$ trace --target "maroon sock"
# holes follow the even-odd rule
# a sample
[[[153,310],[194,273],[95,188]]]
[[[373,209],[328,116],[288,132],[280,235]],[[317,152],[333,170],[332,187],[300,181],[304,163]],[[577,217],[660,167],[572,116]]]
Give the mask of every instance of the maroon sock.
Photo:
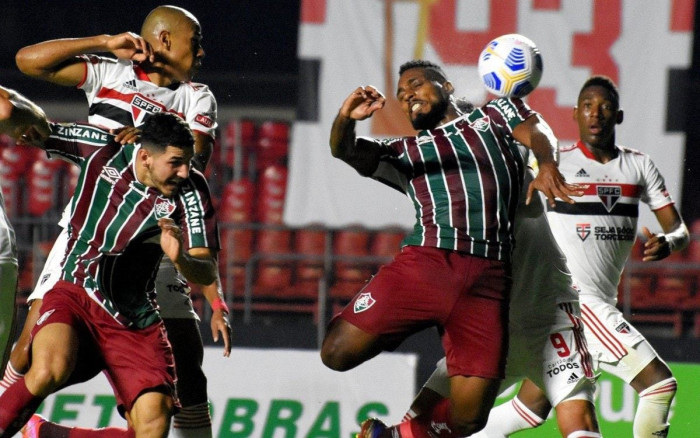
[[[396,430],[401,438],[456,438],[460,436],[451,421],[450,404],[450,399],[444,399],[436,405],[431,411],[421,414],[410,420],[391,427],[390,430]]]
[[[26,423],[42,402],[44,398],[36,396],[30,393],[26,386],[24,378],[22,378],[7,388],[0,398],[0,438],[11,437],[15,435]]]
[[[96,429],[64,426],[55,423],[45,422],[40,426],[38,437],[41,438],[45,437],[58,438],[131,438],[135,437],[134,429],[128,428],[109,427]]]

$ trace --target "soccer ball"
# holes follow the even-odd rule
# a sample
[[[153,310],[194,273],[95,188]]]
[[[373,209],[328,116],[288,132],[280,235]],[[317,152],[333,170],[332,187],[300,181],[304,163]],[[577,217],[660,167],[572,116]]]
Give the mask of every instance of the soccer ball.
[[[490,42],[480,54],[478,62],[478,72],[487,89],[496,96],[505,97],[524,97],[536,88],[541,78],[543,67],[542,59],[539,50],[531,40],[519,34],[507,34],[496,38]]]

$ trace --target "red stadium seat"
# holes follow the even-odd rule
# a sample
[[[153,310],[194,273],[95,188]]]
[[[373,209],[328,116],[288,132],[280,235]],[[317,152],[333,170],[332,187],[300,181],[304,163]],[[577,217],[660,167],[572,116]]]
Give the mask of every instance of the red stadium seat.
[[[306,299],[316,299],[318,296],[319,283],[325,274],[323,257],[326,250],[326,242],[329,232],[322,228],[305,228],[307,229],[296,230],[294,238],[294,252],[299,255],[308,257],[297,261],[295,264],[294,277],[294,284],[287,291],[291,298]]]
[[[287,184],[288,171],[286,167],[279,165],[270,165],[261,172],[259,181],[260,191],[258,199],[257,217],[259,222],[267,224],[282,224],[282,221]]]
[[[288,155],[289,135],[289,123],[281,121],[267,121],[260,124],[257,142],[256,156],[258,170],[274,164],[284,164]]]
[[[249,155],[256,142],[256,128],[255,124],[252,120],[240,119],[235,119],[229,121],[226,125],[220,152],[219,163],[226,167],[232,168],[239,163],[242,169],[248,168]]]
[[[58,174],[57,170],[63,165],[61,161],[55,160],[49,160],[44,152],[38,149],[35,160],[28,175],[28,211],[31,215],[39,217],[45,215],[58,202]]]
[[[242,291],[245,280],[245,265],[253,253],[254,229],[244,225],[253,222],[253,202],[255,195],[255,187],[253,183],[245,178],[235,181],[231,181],[224,188],[218,212],[220,223],[221,244],[222,248],[219,254],[219,263],[222,280],[222,285],[227,292]]]
[[[336,232],[334,239],[334,255],[337,259],[334,263],[334,283],[329,292],[329,298],[338,300],[346,301],[352,298],[364,285],[371,275],[373,268],[373,264],[359,258],[369,256],[369,248],[370,232],[361,228],[350,228]]]

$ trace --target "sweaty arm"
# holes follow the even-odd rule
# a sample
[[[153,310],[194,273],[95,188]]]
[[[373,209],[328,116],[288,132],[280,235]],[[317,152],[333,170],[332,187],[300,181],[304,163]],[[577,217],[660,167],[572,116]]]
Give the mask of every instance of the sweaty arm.
[[[216,262],[211,250],[205,247],[195,247],[185,251],[183,248],[181,230],[171,218],[163,218],[158,221],[161,232],[160,244],[165,254],[174,264],[178,270],[187,280],[200,285],[208,285],[215,282],[217,278],[217,267]]]
[[[384,106],[385,98],[378,90],[370,86],[356,88],[344,101],[332,125],[330,137],[330,149],[333,156],[344,161],[353,167],[363,176],[369,176],[376,170],[382,154],[382,150],[376,143],[356,138],[355,125],[357,120],[363,120],[371,117],[373,113]]]
[[[66,86],[76,86],[84,79],[85,71],[84,61],[77,56],[89,53],[109,52],[122,59],[131,59],[139,62],[148,59],[152,56],[147,43],[142,38],[135,34],[127,32],[117,35],[99,35],[81,38],[70,38],[51,40],[24,47],[18,51],[15,58],[16,64],[20,71],[29,76]]]
[[[565,179],[558,169],[556,161],[556,154],[558,141],[548,124],[538,115],[533,115],[513,129],[513,137],[518,141],[532,150],[538,162],[539,172],[534,181],[530,184],[527,195],[526,203],[529,204],[535,189],[541,191],[547,198],[550,205],[554,207],[554,199],[559,198],[568,203],[575,203],[571,196],[581,196],[583,192],[582,188],[577,185],[566,183]]]

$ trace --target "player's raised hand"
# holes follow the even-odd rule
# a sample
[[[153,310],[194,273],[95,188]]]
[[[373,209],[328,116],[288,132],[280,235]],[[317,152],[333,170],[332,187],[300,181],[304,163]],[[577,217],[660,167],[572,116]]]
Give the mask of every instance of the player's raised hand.
[[[529,184],[526,201],[526,205],[530,203],[533,194],[535,190],[541,191],[547,199],[550,206],[555,207],[555,198],[558,198],[570,204],[576,203],[572,197],[579,197],[583,195],[587,185],[572,184],[568,183],[558,169],[555,162],[540,164],[538,173],[535,179]]]
[[[122,145],[135,143],[139,141],[141,136],[141,129],[134,127],[128,126],[110,130],[111,134],[115,134],[114,140]]]
[[[135,33],[131,32],[125,32],[120,34],[109,37],[106,44],[108,50],[120,59],[127,59],[135,62],[154,61],[154,54],[149,44],[142,37]]]
[[[346,99],[341,106],[340,113],[342,116],[356,120],[363,120],[371,117],[374,112],[382,108],[385,103],[385,98],[383,94],[371,85],[356,88]]]

